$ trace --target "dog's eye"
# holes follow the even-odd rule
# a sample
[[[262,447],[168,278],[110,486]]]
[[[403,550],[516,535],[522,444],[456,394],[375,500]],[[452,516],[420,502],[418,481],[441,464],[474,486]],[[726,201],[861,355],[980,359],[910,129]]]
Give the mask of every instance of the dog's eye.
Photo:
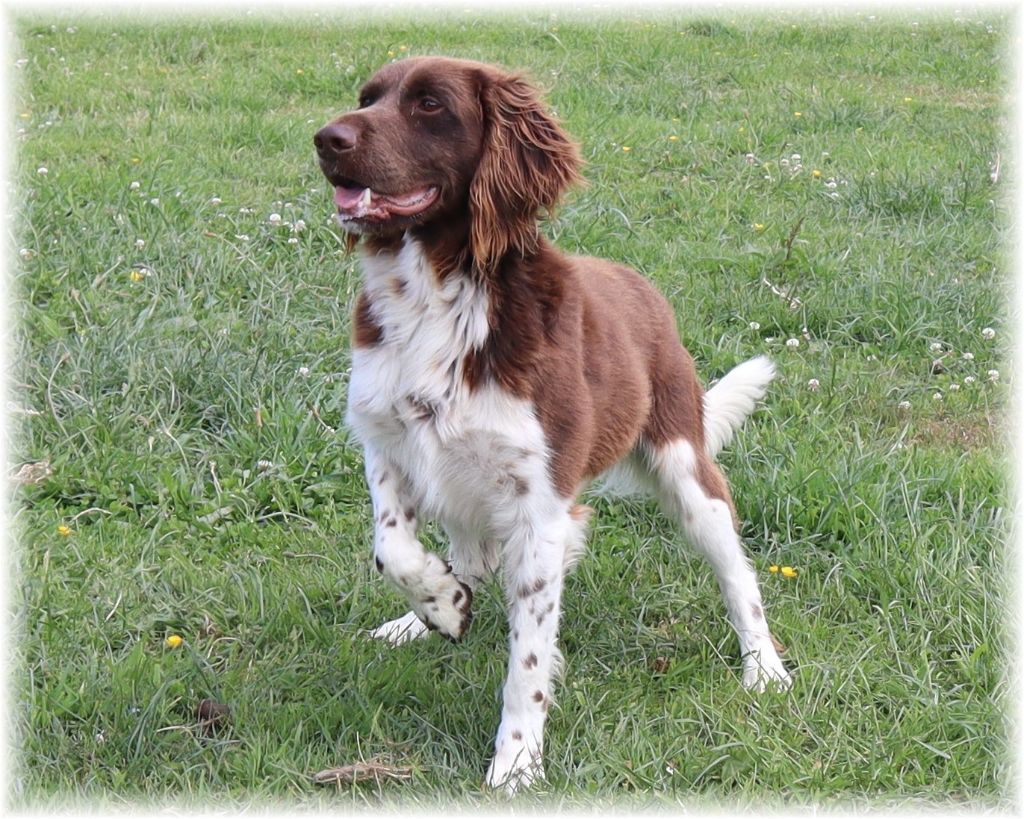
[[[417,103],[417,109],[422,112],[427,113],[434,113],[442,109],[442,105],[438,100],[432,97],[426,96],[419,99]]]
[[[358,101],[358,106],[360,109],[368,107],[372,105],[375,101],[372,95],[368,94],[361,94]]]

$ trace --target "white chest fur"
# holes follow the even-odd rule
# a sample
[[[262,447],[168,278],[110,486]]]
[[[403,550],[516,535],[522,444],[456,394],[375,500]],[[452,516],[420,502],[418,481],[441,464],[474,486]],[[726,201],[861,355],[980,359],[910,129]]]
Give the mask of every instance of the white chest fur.
[[[486,534],[500,535],[522,497],[547,488],[544,436],[530,403],[509,394],[492,384],[469,389],[463,372],[467,355],[483,345],[489,332],[487,291],[468,277],[454,274],[441,283],[416,243],[407,241],[398,254],[369,257],[364,260],[364,279],[372,316],[383,331],[378,345],[354,349],[347,422],[364,446],[371,446],[404,474],[423,515]]]

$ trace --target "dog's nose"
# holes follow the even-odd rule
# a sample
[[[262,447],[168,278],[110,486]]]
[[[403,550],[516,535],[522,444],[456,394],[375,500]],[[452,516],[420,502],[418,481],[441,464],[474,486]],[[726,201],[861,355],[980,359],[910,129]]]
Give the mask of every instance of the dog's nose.
[[[319,156],[326,157],[339,154],[354,149],[358,141],[358,135],[356,129],[344,123],[335,122],[329,124],[318,131],[315,135],[313,141]]]

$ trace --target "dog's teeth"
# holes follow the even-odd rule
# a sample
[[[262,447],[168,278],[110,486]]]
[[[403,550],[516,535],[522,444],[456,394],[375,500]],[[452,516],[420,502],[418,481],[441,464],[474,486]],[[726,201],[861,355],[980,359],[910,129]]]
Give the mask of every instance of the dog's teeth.
[[[365,188],[362,195],[361,201],[361,205],[365,208],[369,208],[371,204],[372,193],[370,188]]]

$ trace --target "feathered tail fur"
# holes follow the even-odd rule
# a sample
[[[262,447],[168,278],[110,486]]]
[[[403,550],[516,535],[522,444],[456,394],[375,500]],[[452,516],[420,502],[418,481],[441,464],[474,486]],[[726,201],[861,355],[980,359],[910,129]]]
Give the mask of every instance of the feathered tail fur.
[[[718,381],[704,396],[705,414],[704,421],[705,449],[713,459],[729,441],[755,408],[757,403],[764,395],[768,386],[775,374],[775,368],[768,356],[760,356],[737,365]]]

